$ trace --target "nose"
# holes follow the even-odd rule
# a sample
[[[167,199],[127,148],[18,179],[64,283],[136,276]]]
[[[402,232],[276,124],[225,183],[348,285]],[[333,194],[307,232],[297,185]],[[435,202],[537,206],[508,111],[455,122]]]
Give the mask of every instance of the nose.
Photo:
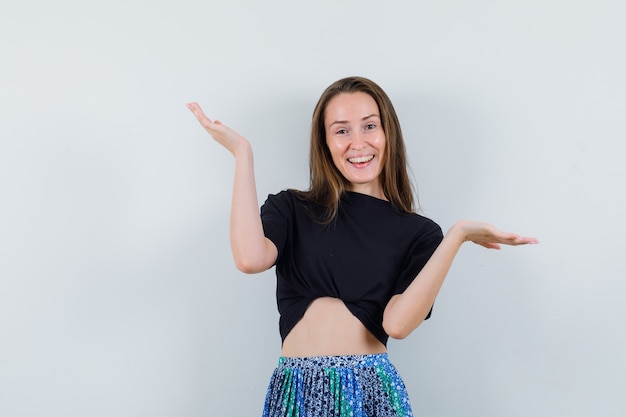
[[[357,131],[352,136],[352,140],[350,145],[351,149],[359,150],[364,148],[366,145],[366,141],[363,132]]]

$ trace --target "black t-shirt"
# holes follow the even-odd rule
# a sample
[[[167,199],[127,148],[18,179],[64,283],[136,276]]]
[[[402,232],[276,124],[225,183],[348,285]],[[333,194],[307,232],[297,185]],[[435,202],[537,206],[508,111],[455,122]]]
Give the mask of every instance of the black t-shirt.
[[[388,337],[382,326],[383,312],[391,297],[404,291],[424,266],[442,239],[442,229],[431,220],[417,214],[402,213],[389,202],[360,193],[348,192],[341,199],[337,216],[330,224],[321,224],[315,221],[311,214],[319,213],[320,208],[288,191],[283,191],[275,195],[270,195],[260,210],[265,234],[278,248],[278,257],[276,263],[277,285],[277,302],[280,315],[279,327],[282,341],[303,316],[310,303],[317,298],[325,296],[339,298],[376,338],[386,345]]]

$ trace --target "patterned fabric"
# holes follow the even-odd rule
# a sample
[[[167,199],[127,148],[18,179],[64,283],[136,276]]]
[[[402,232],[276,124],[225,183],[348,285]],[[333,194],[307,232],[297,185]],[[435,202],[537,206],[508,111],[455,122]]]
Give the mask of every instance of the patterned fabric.
[[[289,358],[281,357],[271,378],[266,398],[263,417],[413,417],[405,386],[401,378],[389,360],[387,354],[380,354],[348,356],[328,356],[304,358]]]

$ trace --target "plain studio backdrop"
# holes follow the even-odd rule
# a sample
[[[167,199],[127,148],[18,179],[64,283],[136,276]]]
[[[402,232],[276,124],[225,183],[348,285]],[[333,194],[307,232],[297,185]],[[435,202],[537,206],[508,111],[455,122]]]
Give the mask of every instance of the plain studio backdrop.
[[[433,316],[406,340],[389,342],[390,355],[407,383],[416,416],[514,417],[519,416],[625,416],[624,389],[626,385],[625,224],[626,7],[622,1],[315,1],[45,1],[3,2],[0,16],[0,416],[152,416],[255,416],[261,413],[266,387],[280,352],[273,270],[251,277],[236,271],[230,254],[228,230],[233,158],[204,132],[184,104],[198,100],[208,115],[234,127],[251,141],[255,154],[259,202],[282,189],[308,187],[308,134],[313,107],[326,85],[346,75],[361,75],[373,79],[388,92],[400,116],[423,213],[446,229],[464,217],[493,223],[504,229],[540,238],[541,245],[490,251],[468,243],[461,251],[436,302]]]

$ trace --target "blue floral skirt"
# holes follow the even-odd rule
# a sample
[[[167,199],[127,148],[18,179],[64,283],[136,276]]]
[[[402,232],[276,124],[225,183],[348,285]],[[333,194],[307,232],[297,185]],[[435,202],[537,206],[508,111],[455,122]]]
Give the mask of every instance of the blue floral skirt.
[[[395,368],[389,360],[387,354],[380,354],[345,356],[329,356],[298,358],[281,357],[270,381],[265,402],[263,417],[409,417],[413,415],[404,383]]]

